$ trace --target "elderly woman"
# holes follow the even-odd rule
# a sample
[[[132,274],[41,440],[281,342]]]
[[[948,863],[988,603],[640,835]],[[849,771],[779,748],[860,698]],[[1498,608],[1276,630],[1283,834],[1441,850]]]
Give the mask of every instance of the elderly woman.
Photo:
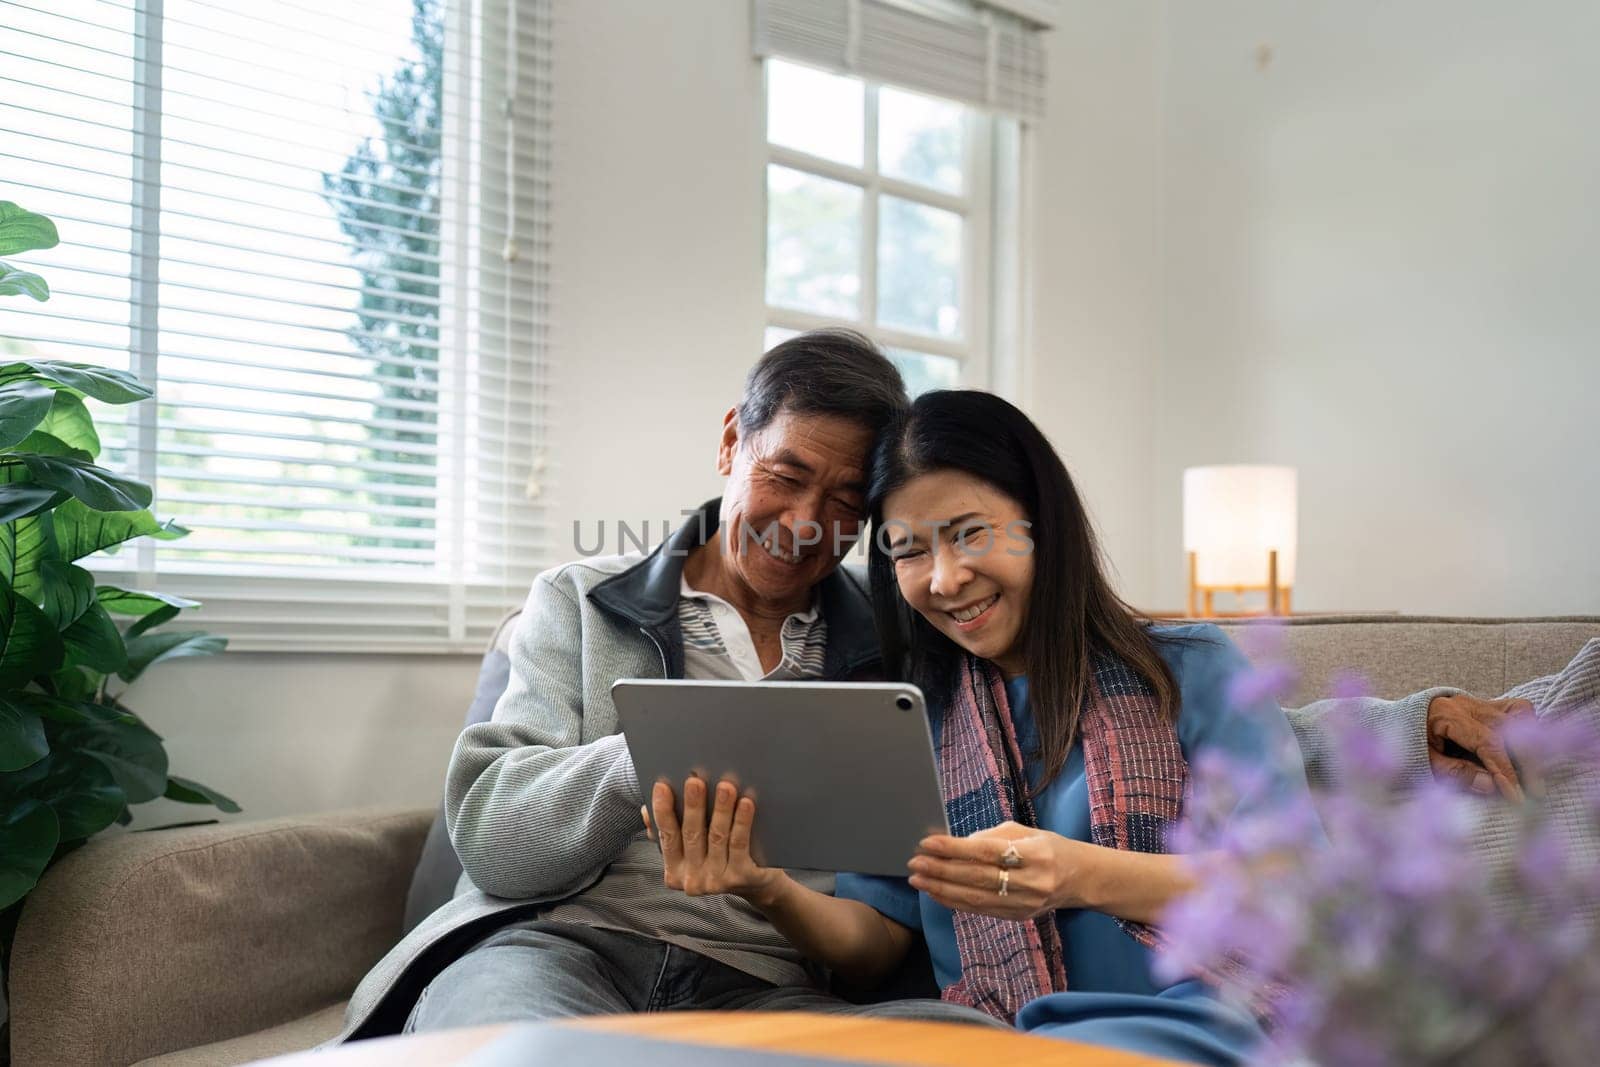
[[[1115,597],[1103,572],[1090,522],[1064,465],[1035,425],[1005,400],[977,391],[926,393],[877,447],[868,498],[874,532],[870,568],[885,663],[926,692],[952,835],[928,838],[903,879],[840,875],[835,897],[804,888],[782,871],[757,867],[748,851],[756,804],[729,782],[686,786],[684,823],[706,827],[686,853],[670,786],[657,784],[651,797],[670,885],[743,896],[811,957],[847,979],[870,985],[901,961],[919,931],[926,939],[943,997],[1029,1031],[1205,1064],[1232,1064],[1245,1058],[1261,1035],[1254,1020],[1219,1002],[1203,974],[1166,984],[1151,973],[1162,909],[1193,884],[1184,857],[1166,854],[1166,830],[1181,816],[1189,762],[1211,748],[1256,762],[1270,785],[1251,802],[1267,804],[1308,787],[1289,725],[1270,700],[1239,706],[1231,697],[1232,681],[1248,668],[1243,656],[1215,626],[1155,626]]]

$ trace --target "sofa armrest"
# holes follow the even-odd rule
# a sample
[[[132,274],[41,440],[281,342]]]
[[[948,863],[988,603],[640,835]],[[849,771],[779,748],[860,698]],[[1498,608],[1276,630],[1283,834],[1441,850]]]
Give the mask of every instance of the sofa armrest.
[[[121,1064],[274,1026],[345,999],[363,975],[399,938],[407,889],[433,811],[369,810],[105,836],[91,841],[53,867],[26,901],[15,937],[10,972],[12,1051],[16,1064]]]

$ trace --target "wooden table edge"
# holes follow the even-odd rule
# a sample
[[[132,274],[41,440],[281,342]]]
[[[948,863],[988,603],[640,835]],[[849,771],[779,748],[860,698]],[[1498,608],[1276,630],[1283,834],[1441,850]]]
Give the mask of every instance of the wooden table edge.
[[[800,1012],[673,1011],[574,1018],[527,1024],[510,1023],[362,1040],[326,1050],[310,1050],[256,1062],[274,1067],[386,1067],[397,1064],[461,1064],[524,1025],[551,1025],[640,1037],[683,1045],[797,1055],[854,1063],[917,1067],[1037,1067],[1070,1063],[1075,1067],[1176,1067],[1169,1061],[1115,1049],[973,1025]]]

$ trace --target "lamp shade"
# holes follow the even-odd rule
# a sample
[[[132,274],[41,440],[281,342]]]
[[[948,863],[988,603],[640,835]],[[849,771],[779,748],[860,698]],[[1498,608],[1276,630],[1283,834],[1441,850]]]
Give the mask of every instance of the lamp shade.
[[[1297,472],[1293,467],[1256,465],[1221,465],[1186,468],[1183,478],[1184,551],[1196,553],[1197,583],[1203,586],[1263,586],[1267,584],[1269,551],[1278,552],[1278,582],[1282,587],[1294,585],[1297,549]]]

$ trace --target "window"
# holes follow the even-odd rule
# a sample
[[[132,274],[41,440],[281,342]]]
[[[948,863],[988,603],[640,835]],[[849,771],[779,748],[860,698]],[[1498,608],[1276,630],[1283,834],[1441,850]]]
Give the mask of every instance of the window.
[[[803,330],[829,324],[851,325],[877,340],[901,369],[911,392],[988,383],[991,240],[990,167],[994,121],[973,107],[771,58],[766,63],[768,140],[766,258],[767,346]]]
[[[158,390],[155,402],[97,410],[107,462],[154,486],[156,512],[193,530],[183,541],[136,543],[103,563],[123,580],[203,600],[196,624],[229,635],[235,649],[478,650],[502,613],[519,601],[543,558],[546,200],[549,0],[368,0],[354,5],[278,0],[19,0],[0,12],[0,197],[55,218],[63,243],[31,260],[55,288],[48,304],[0,304],[3,352],[127,368]]]

